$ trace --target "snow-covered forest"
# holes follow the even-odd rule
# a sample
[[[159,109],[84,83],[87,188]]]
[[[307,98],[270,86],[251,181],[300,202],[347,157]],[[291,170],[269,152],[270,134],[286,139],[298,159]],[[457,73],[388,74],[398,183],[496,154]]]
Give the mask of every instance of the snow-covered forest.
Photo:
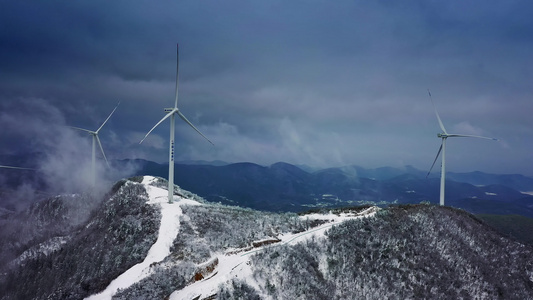
[[[304,214],[265,212],[208,202],[176,186],[174,204],[167,204],[166,180],[150,177],[136,177],[118,182],[104,198],[96,201],[77,195],[55,197],[34,205],[28,211],[0,220],[5,229],[0,235],[2,258],[0,262],[0,299],[81,299],[92,296],[98,299],[392,299],[427,298],[529,299],[533,297],[533,247],[504,237],[472,215],[461,210],[424,204],[394,206],[383,209],[371,206],[317,211]]]

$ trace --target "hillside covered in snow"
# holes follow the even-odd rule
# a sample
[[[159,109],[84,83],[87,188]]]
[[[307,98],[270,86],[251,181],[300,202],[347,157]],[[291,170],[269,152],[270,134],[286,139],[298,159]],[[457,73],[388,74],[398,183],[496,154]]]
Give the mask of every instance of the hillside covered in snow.
[[[503,237],[480,220],[462,210],[428,205],[402,205],[382,209],[372,206],[317,211],[303,214],[263,212],[209,202],[176,186],[173,204],[167,203],[166,181],[157,177],[141,176],[117,182],[107,195],[96,201],[80,195],[58,196],[33,205],[28,210],[0,218],[3,230],[0,234],[0,299],[328,299],[388,299],[433,298],[524,299],[533,298],[533,251],[531,247]]]

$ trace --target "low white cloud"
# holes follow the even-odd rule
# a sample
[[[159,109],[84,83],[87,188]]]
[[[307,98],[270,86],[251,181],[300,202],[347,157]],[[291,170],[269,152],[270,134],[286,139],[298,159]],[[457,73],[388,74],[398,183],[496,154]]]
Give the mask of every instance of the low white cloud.
[[[92,136],[76,130],[69,127],[61,111],[44,99],[30,98],[24,98],[3,103],[0,118],[0,126],[11,132],[12,136],[17,138],[21,142],[27,145],[20,154],[35,156],[38,177],[43,180],[49,193],[75,193],[86,192],[99,194],[102,188],[105,190],[112,173],[107,167],[98,145],[96,145],[96,190],[92,185],[93,180],[92,167]],[[27,191],[29,187],[26,183],[23,188]]]

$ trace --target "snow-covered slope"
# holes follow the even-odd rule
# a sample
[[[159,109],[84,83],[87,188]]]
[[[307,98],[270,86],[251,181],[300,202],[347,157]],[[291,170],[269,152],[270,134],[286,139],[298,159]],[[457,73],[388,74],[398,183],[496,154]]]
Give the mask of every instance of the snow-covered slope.
[[[160,206],[162,217],[157,240],[150,249],[144,261],[132,267],[111,282],[107,288],[100,293],[87,298],[92,300],[109,299],[120,289],[124,289],[141,280],[151,274],[151,266],[153,263],[160,262],[170,254],[170,248],[179,231],[179,219],[182,214],[181,205],[199,205],[200,203],[187,199],[178,196],[174,196],[174,203],[168,203],[168,194],[167,190],[151,185],[156,178],[149,176],[145,176],[142,182],[148,194],[149,198],[148,204]]]
[[[259,287],[252,279],[252,271],[250,267],[250,256],[266,247],[273,247],[272,244],[281,245],[300,242],[314,235],[322,235],[326,229],[345,220],[371,216],[377,211],[377,207],[371,207],[358,214],[345,213],[340,215],[330,214],[326,215],[320,214],[312,214],[300,217],[307,220],[323,220],[323,224],[319,226],[297,234],[283,234],[272,240],[254,241],[255,246],[239,249],[230,249],[224,253],[218,253],[206,263],[197,265],[201,269],[205,265],[212,265],[206,278],[193,282],[183,289],[175,291],[169,299],[192,299],[198,297],[205,297],[215,294],[220,284],[227,282],[235,278],[246,280],[253,286]],[[132,267],[112,281],[104,291],[86,298],[91,300],[110,299],[121,289],[125,289],[142,280],[151,274],[153,265],[164,260],[170,253],[170,247],[179,233],[180,218],[183,214],[181,205],[203,205],[199,202],[174,195],[174,203],[168,204],[168,190],[152,185],[157,178],[150,176],[144,176],[142,183],[148,194],[148,204],[160,206],[162,216],[157,240],[150,249],[144,261]]]
[[[234,279],[241,279],[258,290],[262,290],[259,286],[265,285],[254,281],[250,260],[250,256],[265,249],[265,247],[273,247],[295,243],[302,242],[315,236],[323,235],[327,229],[346,220],[372,216],[379,209],[376,207],[371,207],[358,214],[344,213],[339,215],[331,214],[313,214],[300,217],[311,220],[316,219],[325,221],[325,223],[315,228],[296,234],[284,234],[279,236],[277,240],[265,240],[253,242],[258,247],[250,247],[243,249],[233,249],[229,250],[224,253],[218,253],[215,259],[211,260],[218,262],[211,271],[211,275],[199,281],[194,282],[186,287],[171,294],[170,300],[191,299],[202,299],[214,295],[219,288],[220,284],[228,283]]]
[[[59,236],[61,237],[56,237],[52,238],[29,249],[25,251],[17,258],[10,263],[10,265],[23,265],[26,261],[36,257],[40,255],[48,255],[53,252],[60,250],[62,245],[69,241],[69,237]]]
[[[533,251],[530,247],[502,237],[472,215],[456,209],[429,205],[402,205],[381,209],[374,207],[359,207],[331,210],[327,213],[299,215],[288,213],[271,213],[208,202],[185,190],[177,189],[173,204],[168,204],[166,183],[163,179],[145,176],[118,181],[86,220],[66,231],[48,231],[15,255],[20,259],[11,259],[12,264],[0,267],[0,299],[194,299],[342,299],[365,298],[469,298],[490,299],[499,298],[533,299]],[[60,216],[67,199],[50,199],[34,210],[35,219],[44,225]]]

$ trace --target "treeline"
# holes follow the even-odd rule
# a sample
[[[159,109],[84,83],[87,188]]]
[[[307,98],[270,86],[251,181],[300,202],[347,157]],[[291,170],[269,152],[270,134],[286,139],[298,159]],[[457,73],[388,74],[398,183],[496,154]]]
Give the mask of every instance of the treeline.
[[[164,262],[152,266],[152,274],[126,289],[119,290],[112,298],[116,300],[152,300],[168,299],[168,296],[175,291],[183,288],[191,282],[196,270],[196,265],[188,261],[177,261],[167,258]]]
[[[180,233],[174,243],[172,250],[173,255],[199,263],[203,262],[210,257],[213,253],[226,251],[231,248],[242,248],[251,246],[253,241],[276,237],[280,234],[290,232],[295,233],[304,231],[310,226],[308,221],[300,219],[296,214],[290,213],[279,214],[263,212],[242,208],[215,204],[206,206],[183,206],[184,215],[180,221]]]
[[[427,205],[405,205],[384,209],[374,217],[348,221],[333,227],[322,237],[312,238],[296,244],[268,247],[252,256],[253,280],[260,285],[259,291],[247,282],[237,279],[221,286],[216,295],[216,299],[284,299],[471,299],[529,299],[533,297],[533,267],[531,247],[504,238],[475,217],[461,210]],[[204,263],[218,253],[234,248],[250,247],[252,241],[273,237],[282,232],[299,232],[305,230],[309,224],[292,214],[279,215],[220,205],[201,206],[184,206],[178,237],[174,243],[171,256],[153,267],[153,275],[116,295],[116,299],[161,299],[191,283],[197,269],[196,265]]]
[[[501,236],[482,221],[461,210],[423,204],[396,206],[381,210],[373,217],[352,220],[330,227],[323,236],[306,239],[294,244],[269,246],[251,256],[253,278],[232,281],[220,287],[215,297],[221,299],[313,299],[533,299],[533,271],[532,248]],[[131,180],[120,181],[89,216],[70,229],[65,229],[61,238],[41,229],[54,225],[50,218],[62,218],[63,204],[56,199],[44,204],[35,217],[37,229],[26,228],[35,241],[44,242],[54,250],[48,255],[29,256],[22,265],[3,269],[0,278],[0,299],[80,299],[103,290],[115,278],[145,258],[148,250],[157,238],[161,215],[157,205],[146,205],[148,197],[139,177]],[[114,299],[162,299],[191,283],[200,270],[199,266],[221,253],[252,247],[253,242],[275,238],[281,234],[302,232],[320,224],[291,213],[279,214],[217,204],[183,205],[178,236],[171,247],[171,254],[164,261],[151,265],[151,275],[116,294]],[[200,197],[177,188],[178,194],[204,202]],[[166,187],[166,180],[157,180],[153,185]],[[351,213],[363,208],[350,208]]]
[[[274,299],[475,299],[531,299],[533,295],[533,265],[531,248],[502,237],[482,222],[462,211],[450,208],[425,205],[408,205],[390,208],[379,213],[375,217],[348,221],[331,228],[324,237],[310,240],[292,246],[274,247],[253,256],[254,276],[258,282],[265,282],[262,291]],[[226,288],[220,291],[220,295],[229,293]]]
[[[6,264],[34,246],[45,242],[54,237],[66,236],[88,220],[93,210],[102,203],[102,199],[96,199],[88,195],[58,195],[34,204],[25,210],[5,217],[0,219],[0,272],[7,267]]]
[[[216,255],[231,249],[250,247],[254,241],[277,237],[278,234],[291,232],[295,233],[306,230],[310,225],[309,221],[300,219],[296,214],[290,213],[280,214],[256,211],[249,209],[218,204],[210,204],[206,205],[182,205],[183,214],[180,220],[180,230],[171,248],[171,255],[162,262],[152,266],[153,274],[128,288],[120,291],[115,295],[115,299],[161,299],[169,296],[173,291],[178,290],[191,283],[195,274],[198,270],[196,265],[204,263]],[[243,299],[251,299],[248,294]],[[243,286],[243,283],[236,286]]]

